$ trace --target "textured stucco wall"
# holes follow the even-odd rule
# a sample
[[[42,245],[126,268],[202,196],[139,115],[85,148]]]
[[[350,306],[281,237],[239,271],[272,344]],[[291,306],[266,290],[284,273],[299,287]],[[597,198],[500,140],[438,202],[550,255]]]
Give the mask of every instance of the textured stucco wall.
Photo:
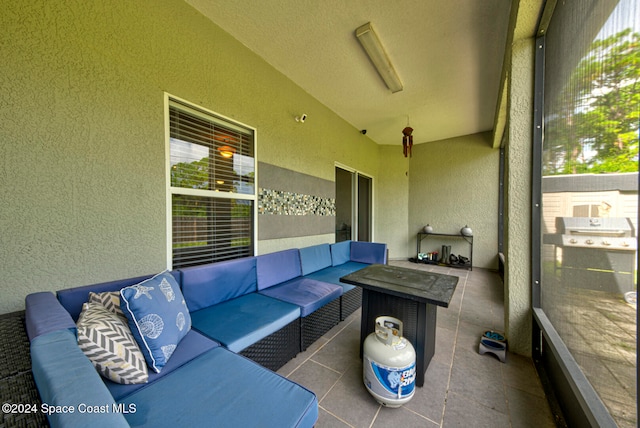
[[[505,327],[511,351],[524,355],[531,355],[532,320],[531,316],[531,202],[533,87],[533,71],[535,40],[530,38],[516,41],[512,48],[511,72],[509,82],[507,133],[507,143],[505,151],[505,184],[506,188],[505,209]]]
[[[166,202],[164,96],[169,93],[256,128],[258,161],[332,181],[336,161],[374,178],[374,240],[388,243],[391,258],[410,257],[415,250],[415,232],[427,220],[454,232],[467,222],[478,238],[474,263],[491,268],[496,233],[491,230],[497,205],[497,151],[491,151],[483,135],[414,146],[414,158],[405,159],[399,146],[380,147],[309,95],[181,0],[104,2],[34,0],[30,3],[2,1],[0,45],[4,56],[0,72],[0,141],[1,157],[0,252],[0,313],[22,309],[25,295],[33,291],[52,290],[156,272],[166,268]],[[333,241],[333,233],[258,241],[258,253]],[[293,119],[302,113],[309,115],[304,125]]]
[[[406,259],[411,256],[407,251],[407,243],[411,238],[407,231],[406,225],[408,220],[409,206],[409,158],[404,158],[401,146],[382,145],[379,149],[379,171],[377,179],[374,184],[378,193],[377,200],[384,202],[377,204],[374,212],[377,229],[375,236],[375,241],[387,243],[390,259]]]
[[[0,147],[2,151],[0,223],[2,234],[0,249],[1,296],[0,313],[22,309],[25,295],[33,291],[50,290],[156,272],[166,268],[166,214],[164,92],[169,93],[257,128],[257,149],[259,161],[333,181],[335,161],[376,176],[378,164],[378,146],[181,0],[118,2],[55,1],[37,0],[28,3],[3,1],[0,17],[3,60],[0,69]],[[292,240],[271,240],[259,245],[258,252],[329,241],[333,236],[325,234]],[[303,126],[293,118],[303,112],[309,115]]]
[[[491,147],[491,132],[454,138],[426,144],[414,145],[410,164],[409,217],[408,228],[409,236],[407,252],[415,257],[416,247],[416,233],[427,224],[431,225],[436,233],[458,233],[463,226],[467,225],[472,228],[474,236],[473,266],[492,269],[497,269],[497,226],[499,163],[499,151]],[[421,250],[425,252],[437,250],[444,244],[452,245],[452,253],[469,257],[469,245],[461,239],[449,239],[440,241],[430,238],[424,241]]]
[[[0,313],[23,308],[24,296],[29,292],[54,289],[162,270],[165,265],[165,197],[163,97],[159,83],[163,62],[153,47],[166,46],[170,37],[163,28],[162,16],[144,18],[148,12],[143,5],[122,10],[101,10],[101,2],[4,2],[0,16],[3,63],[0,69],[0,87],[3,95],[0,104],[0,143],[2,154],[0,173],[0,227],[2,234],[0,249],[0,268],[2,275]]]

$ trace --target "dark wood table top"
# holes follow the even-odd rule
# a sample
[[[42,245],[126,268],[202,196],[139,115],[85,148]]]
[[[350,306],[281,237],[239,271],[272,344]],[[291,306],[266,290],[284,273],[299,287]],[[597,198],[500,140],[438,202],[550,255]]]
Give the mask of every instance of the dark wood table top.
[[[448,307],[457,285],[459,277],[454,276],[401,267],[378,264],[374,264],[340,278],[341,282],[358,286],[367,289],[425,303],[429,303],[444,307]]]

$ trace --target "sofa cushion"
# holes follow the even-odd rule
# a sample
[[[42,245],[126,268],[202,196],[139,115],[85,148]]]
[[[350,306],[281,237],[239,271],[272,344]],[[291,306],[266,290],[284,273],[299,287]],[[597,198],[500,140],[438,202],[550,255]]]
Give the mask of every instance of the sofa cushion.
[[[148,375],[148,380],[149,384],[181,367],[191,360],[207,351],[221,345],[218,343],[206,337],[192,329],[181,341],[169,360],[160,373],[150,371]],[[103,378],[105,384],[111,393],[115,400],[121,399],[146,386],[146,384],[128,384],[130,385],[119,384]]]
[[[291,322],[297,320],[300,316],[300,310],[298,306],[284,302],[256,293],[252,293],[191,313],[193,328],[205,335],[219,342],[232,351],[239,352],[258,341],[281,329]]]
[[[257,289],[262,290],[300,276],[302,272],[301,270],[300,255],[298,248],[286,250],[262,255],[256,257],[257,269]]]
[[[318,403],[314,393],[253,362],[219,346],[194,359],[176,371],[141,389],[118,402],[126,408],[133,403],[137,411],[124,415],[131,426],[145,426],[154,427],[170,425],[174,426],[265,427],[313,427],[318,417]]]
[[[369,264],[368,263],[364,263],[352,261],[349,261],[339,266],[335,267],[339,272],[342,272],[342,276],[346,275],[369,266]]]
[[[116,403],[89,360],[78,347],[75,334],[69,330],[63,329],[40,335],[32,340],[30,351],[33,375],[42,402],[48,406],[73,406],[76,410],[80,404],[88,406],[107,406],[111,410]],[[114,412],[104,413],[93,413],[81,412],[67,413],[59,411],[47,416],[51,427],[96,427],[100,428],[125,427],[129,426],[121,413]]]
[[[340,265],[349,261],[351,256],[351,240],[343,241],[342,242],[336,243],[330,245],[331,250],[332,264],[334,266]]]
[[[45,334],[58,330],[75,329],[76,325],[73,319],[56,298],[54,294],[50,292],[38,292],[27,295],[25,299],[25,322],[27,334],[30,341],[39,336]]]
[[[108,310],[113,313],[126,319],[126,317],[122,310],[120,306],[120,291],[111,291],[99,293],[89,292],[88,303],[99,303]],[[84,311],[84,305],[83,308]]]
[[[101,302],[91,302],[84,305],[77,324],[77,335],[78,345],[96,368],[100,374],[116,383],[129,384],[146,383],[148,379],[148,372],[146,362],[123,316],[117,315],[103,306]]]
[[[254,257],[243,258],[181,269],[182,281],[182,291],[188,308],[192,312],[246,294],[257,291],[256,278],[256,261]]]
[[[139,283],[151,277],[151,275],[143,276],[107,282],[70,288],[57,291],[57,298],[76,322],[82,309],[83,304],[87,302],[89,297],[89,292],[93,292],[98,293],[110,291],[118,291],[124,287]]]
[[[378,243],[354,241],[351,245],[350,259],[351,261],[369,264],[386,264],[387,260],[387,245],[382,243]]]
[[[131,330],[148,364],[155,372],[159,372],[169,359],[180,341],[188,332],[191,327],[191,318],[184,299],[175,278],[168,272],[163,272],[138,284],[123,288],[120,292],[121,296],[121,307],[128,319]]]
[[[369,266],[369,264],[349,261],[337,266],[333,266],[317,271],[304,277],[307,278],[339,285],[343,288],[343,294],[355,288],[356,286],[349,284],[340,282],[340,278],[348,274]]]
[[[307,275],[330,266],[332,265],[331,252],[329,243],[317,245],[299,249],[301,263],[302,275]]]
[[[340,286],[303,277],[301,277],[286,282],[260,291],[261,294],[290,303],[300,306],[300,313],[301,317],[305,317],[341,295],[343,290]]]
[[[346,271],[338,269],[335,267],[330,267],[312,273],[304,277],[311,279],[341,286],[343,288],[343,292],[345,292],[355,287],[355,286],[348,284],[340,282],[340,278],[348,273]]]

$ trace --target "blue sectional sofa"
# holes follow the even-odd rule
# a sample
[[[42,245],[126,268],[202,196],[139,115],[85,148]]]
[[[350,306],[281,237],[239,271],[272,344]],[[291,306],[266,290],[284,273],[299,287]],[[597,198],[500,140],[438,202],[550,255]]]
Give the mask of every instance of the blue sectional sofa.
[[[128,317],[129,299],[125,291],[156,280],[159,275],[139,277],[61,290],[55,294],[43,291],[26,297],[26,326],[31,345],[32,367],[34,378],[51,425],[68,427],[95,426],[251,426],[312,427],[318,418],[318,402],[313,392],[273,372],[305,348],[351,312],[357,289],[339,282],[340,277],[370,264],[387,262],[386,244],[344,241],[336,244],[325,244],[183,269],[167,273],[179,289],[162,290],[169,301],[177,293],[188,310],[189,327],[159,372],[149,369],[147,383],[124,384],[102,377],[80,347],[77,323],[86,302],[94,297],[89,294],[115,292],[121,299],[120,307]],[[144,323],[128,318],[132,333]],[[146,303],[146,290],[143,286],[135,297]]]
[[[330,283],[341,286],[343,290],[340,302],[340,322],[361,306],[362,289],[339,281],[340,277],[361,269],[371,264],[387,264],[387,244],[353,241],[344,241],[336,244],[323,244],[299,249],[300,253],[303,275],[308,278]]]

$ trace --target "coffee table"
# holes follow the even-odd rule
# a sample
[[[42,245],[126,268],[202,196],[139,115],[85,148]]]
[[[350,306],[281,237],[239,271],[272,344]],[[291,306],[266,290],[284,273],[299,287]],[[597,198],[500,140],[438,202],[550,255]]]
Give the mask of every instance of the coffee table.
[[[458,277],[454,276],[394,266],[374,264],[340,278],[342,282],[363,288],[362,301],[360,351],[362,358],[364,341],[369,334],[375,331],[375,319],[380,316],[390,316],[400,319],[403,323],[403,336],[411,342],[416,351],[416,386],[424,386],[424,375],[435,352],[436,324],[437,306],[448,307],[458,282]]]

